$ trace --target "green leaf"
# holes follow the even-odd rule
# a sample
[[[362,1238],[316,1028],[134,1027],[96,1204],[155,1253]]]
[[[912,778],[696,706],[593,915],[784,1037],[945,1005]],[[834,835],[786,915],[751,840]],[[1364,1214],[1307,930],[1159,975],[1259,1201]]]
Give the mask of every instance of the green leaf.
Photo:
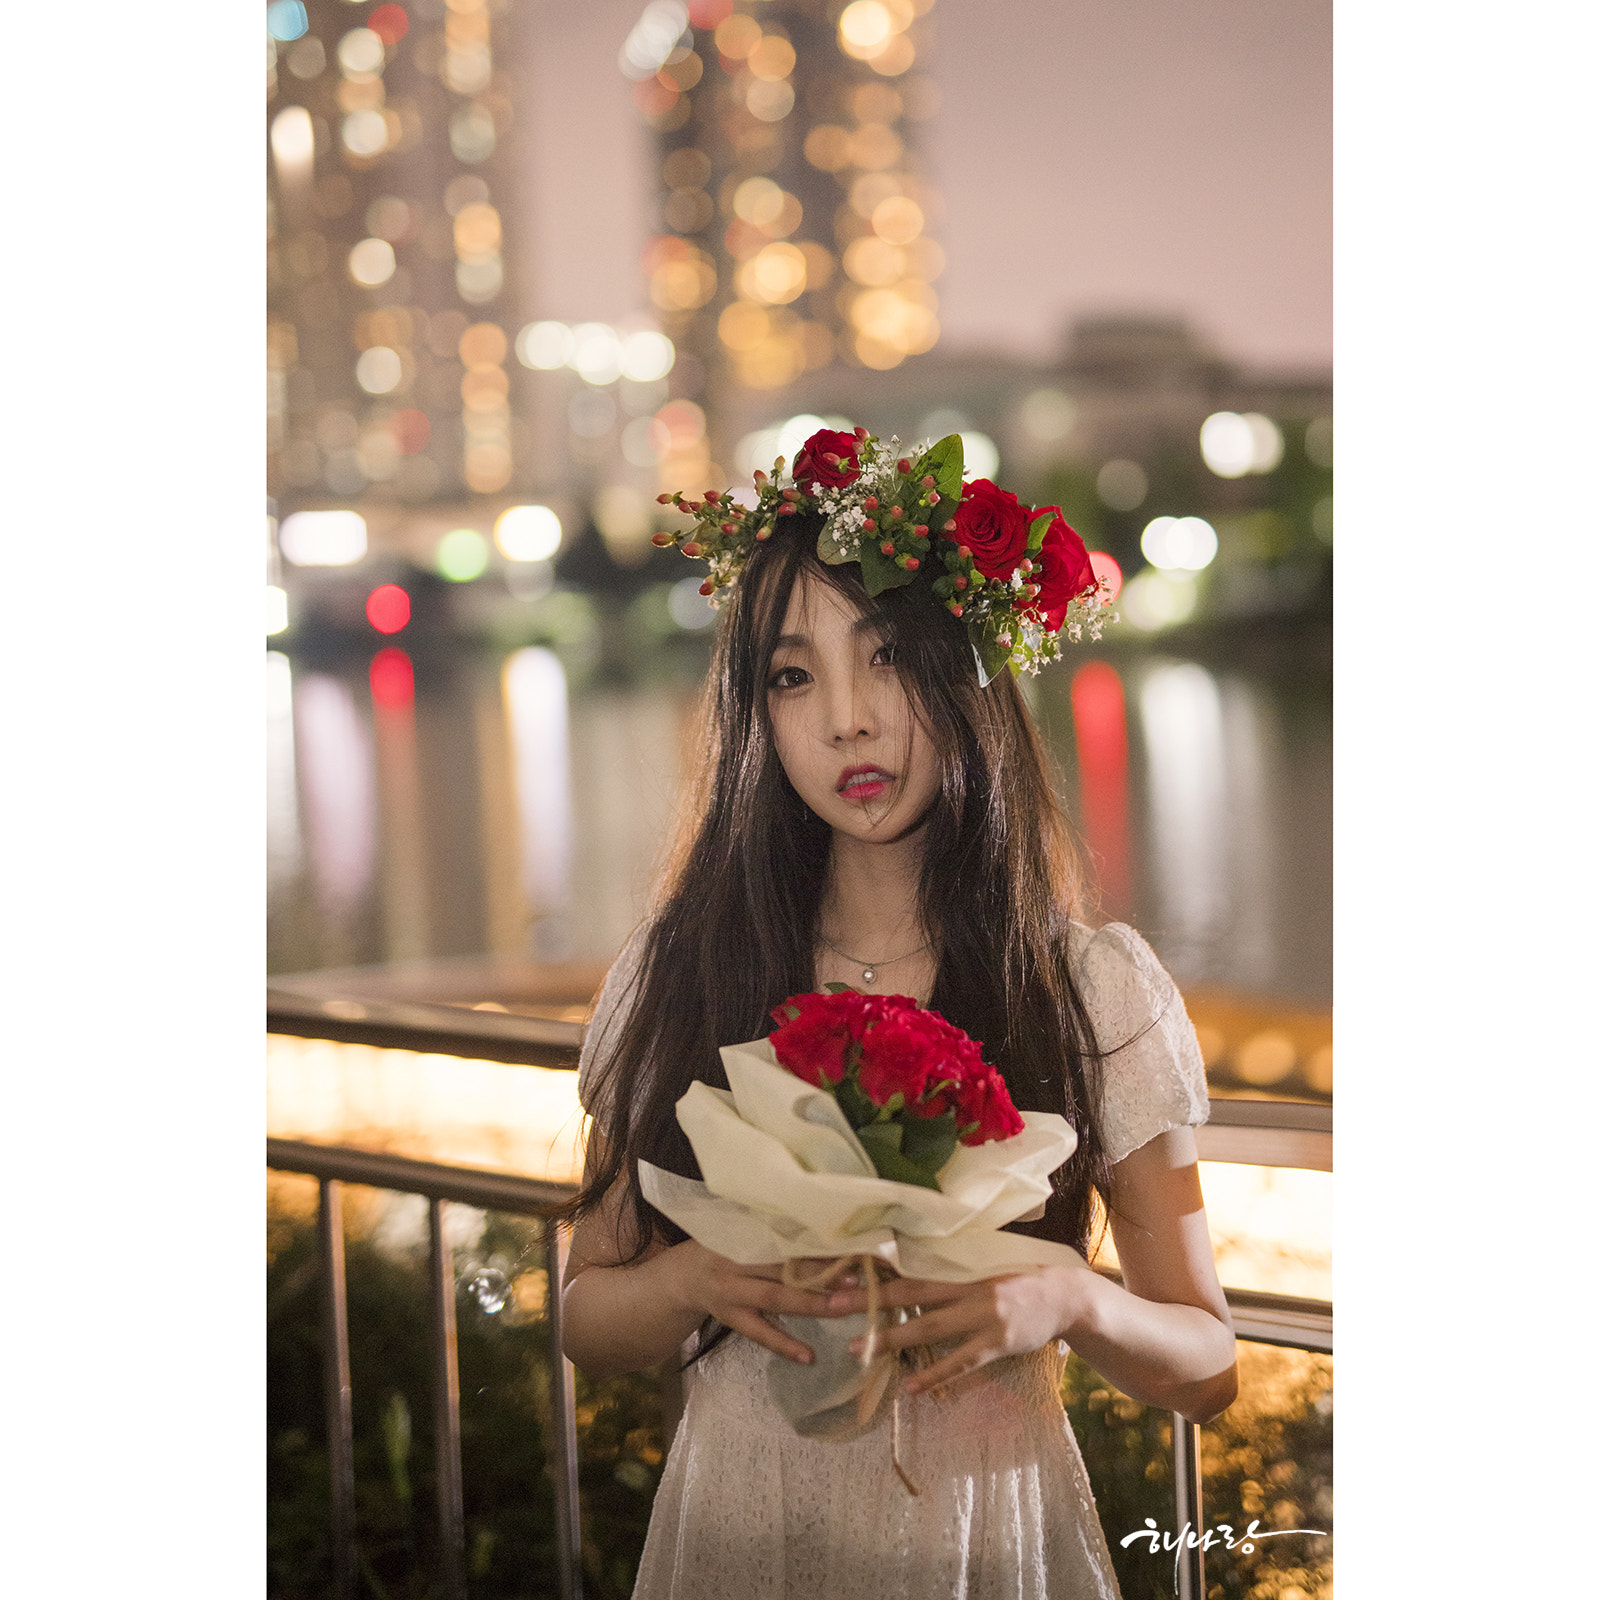
[[[897,1146],[904,1125],[897,1123],[877,1123],[858,1130],[858,1136],[872,1161],[879,1176],[885,1179],[938,1190],[937,1180],[925,1165],[907,1158]]]
[[[992,625],[974,624],[969,631],[977,663],[980,685],[986,687],[1008,663],[1011,652],[1010,647],[999,645],[988,627]]]
[[[904,1131],[901,1143],[901,1153],[909,1160],[931,1172],[937,1173],[954,1152],[958,1142],[955,1111],[951,1110],[935,1118],[907,1118],[903,1125]]]
[[[852,985],[831,980],[823,985],[823,989],[830,993],[857,992]],[[790,1008],[792,1016],[798,1018],[801,1012],[796,1008]]]
[[[857,558],[854,552],[854,535],[850,549],[842,546],[831,530],[832,522],[831,518],[825,524],[818,538],[817,547],[818,558],[826,564],[838,565]]]
[[[847,1077],[835,1087],[835,1095],[850,1125],[859,1132],[875,1122],[878,1110],[876,1106],[857,1084]]]
[[[1035,554],[1041,549],[1046,532],[1054,520],[1054,513],[1048,510],[1036,516],[1030,523],[1026,548],[1030,555]]]
[[[906,585],[912,581],[915,574],[896,565],[892,558],[884,556],[878,545],[864,538],[860,550],[860,561],[864,586],[869,597],[874,597],[887,590]]]
[[[899,1122],[874,1120],[873,1122],[858,1129],[857,1133],[864,1147],[873,1154],[886,1149],[899,1153],[903,1134],[903,1125]]]
[[[917,480],[930,473],[934,476],[936,492],[942,497],[929,516],[930,526],[941,526],[948,516],[953,514],[961,495],[964,466],[962,444],[959,434],[951,434],[935,443],[913,467],[913,477]]]

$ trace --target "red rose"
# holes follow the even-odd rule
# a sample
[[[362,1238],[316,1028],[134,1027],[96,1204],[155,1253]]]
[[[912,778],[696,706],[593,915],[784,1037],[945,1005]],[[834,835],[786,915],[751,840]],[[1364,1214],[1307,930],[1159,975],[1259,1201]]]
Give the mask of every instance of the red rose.
[[[988,479],[978,479],[965,486],[955,516],[954,542],[970,548],[976,567],[986,578],[1008,580],[1026,554],[1027,532],[1033,513],[1019,503],[1015,495],[1000,489]]]
[[[906,1009],[876,1022],[863,1036],[859,1080],[860,1086],[875,1105],[883,1106],[898,1092],[907,1107],[914,1107],[922,1098],[929,1083],[954,1074],[944,1070],[950,1054],[947,1042],[930,1022],[929,1012]]]
[[[808,439],[796,455],[793,470],[794,482],[808,493],[815,492],[813,485],[819,484],[824,488],[840,488],[853,482],[861,475],[857,457],[860,441],[854,434],[828,430],[820,430]],[[838,463],[827,461],[827,455],[839,457]]]
[[[1024,1131],[1025,1124],[1013,1105],[1003,1078],[991,1067],[965,1080],[957,1088],[957,1125],[963,1129],[975,1124],[960,1140],[969,1147],[1007,1138]]]
[[[1038,570],[1034,580],[1041,586],[1033,606],[1049,633],[1059,632],[1069,603],[1097,583],[1084,541],[1067,525],[1058,507],[1038,508],[1054,514],[1038,558]]]
[[[867,997],[856,995],[801,994],[785,1001],[771,1013],[779,1026],[770,1036],[778,1062],[807,1082],[820,1087],[823,1079],[834,1085],[843,1079],[850,1047],[860,1041],[868,1020],[860,1003]]]

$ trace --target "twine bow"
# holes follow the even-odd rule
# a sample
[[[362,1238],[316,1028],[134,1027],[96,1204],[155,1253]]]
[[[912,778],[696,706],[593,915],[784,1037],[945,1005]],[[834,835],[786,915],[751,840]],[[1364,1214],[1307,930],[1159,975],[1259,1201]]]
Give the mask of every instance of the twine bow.
[[[896,1378],[899,1362],[895,1352],[878,1350],[878,1342],[886,1327],[884,1312],[879,1296],[879,1269],[895,1275],[874,1256],[862,1253],[840,1257],[812,1275],[802,1275],[795,1260],[785,1259],[780,1270],[785,1287],[818,1292],[828,1289],[853,1267],[858,1271],[865,1289],[867,1326],[859,1361],[866,1380],[858,1400],[856,1421],[863,1427],[878,1406],[888,1385]],[[906,1473],[900,1461],[899,1389],[897,1384],[891,1403],[890,1426],[891,1466],[910,1495],[919,1496],[919,1490]],[[925,1363],[916,1357],[931,1354],[921,1348],[911,1357],[917,1366]]]

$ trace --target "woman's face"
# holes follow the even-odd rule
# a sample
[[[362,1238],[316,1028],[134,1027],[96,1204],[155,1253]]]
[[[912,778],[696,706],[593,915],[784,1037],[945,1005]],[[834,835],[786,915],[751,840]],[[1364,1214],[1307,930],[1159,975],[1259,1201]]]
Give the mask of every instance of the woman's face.
[[[767,674],[768,705],[778,756],[792,785],[808,807],[836,831],[868,843],[896,841],[920,823],[939,790],[941,775],[937,755],[915,712],[880,630],[834,589],[803,572],[794,587]]]

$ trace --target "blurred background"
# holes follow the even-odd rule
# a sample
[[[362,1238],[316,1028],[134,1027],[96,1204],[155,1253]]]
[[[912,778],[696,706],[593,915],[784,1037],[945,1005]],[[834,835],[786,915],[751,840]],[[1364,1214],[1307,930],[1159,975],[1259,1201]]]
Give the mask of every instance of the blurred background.
[[[1331,13],[1325,0],[423,0],[275,0],[267,6],[267,661],[269,956],[273,985],[334,1008],[411,1000],[574,1024],[645,906],[675,805],[716,618],[698,593],[699,567],[649,541],[669,520],[657,493],[743,487],[822,424],[915,441],[959,431],[969,467],[1036,503],[1058,503],[1118,584],[1121,622],[1027,684],[1092,873],[1098,917],[1133,921],[1177,978],[1199,1030],[1214,1097],[1331,1104],[1332,754]],[[459,1063],[428,1089],[404,1050],[273,1035],[272,1132],[550,1175],[572,1164],[506,1123],[568,1128],[571,1097],[540,1112],[490,1086],[492,1062]],[[1205,1175],[1230,1287],[1329,1300],[1327,1173],[1233,1163]],[[1260,1345],[1279,1366],[1262,1379],[1261,1437],[1233,1443],[1239,1496],[1271,1506],[1294,1426],[1322,1450],[1331,1403],[1331,1358]],[[639,1424],[601,1445],[610,1397],[584,1423],[627,1547],[660,1459]],[[1325,1567],[1276,1557],[1235,1594],[1321,1594]],[[1079,1375],[1080,1435],[1134,1404]],[[273,1194],[283,1227],[315,1208],[313,1180],[282,1178]],[[377,1200],[350,1213],[379,1241],[416,1238]],[[310,1246],[290,1229],[273,1248],[280,1290]],[[482,1212],[460,1243],[481,1266],[496,1235]],[[277,1480],[278,1529],[292,1527],[293,1473]],[[591,1587],[627,1592],[598,1556]]]

